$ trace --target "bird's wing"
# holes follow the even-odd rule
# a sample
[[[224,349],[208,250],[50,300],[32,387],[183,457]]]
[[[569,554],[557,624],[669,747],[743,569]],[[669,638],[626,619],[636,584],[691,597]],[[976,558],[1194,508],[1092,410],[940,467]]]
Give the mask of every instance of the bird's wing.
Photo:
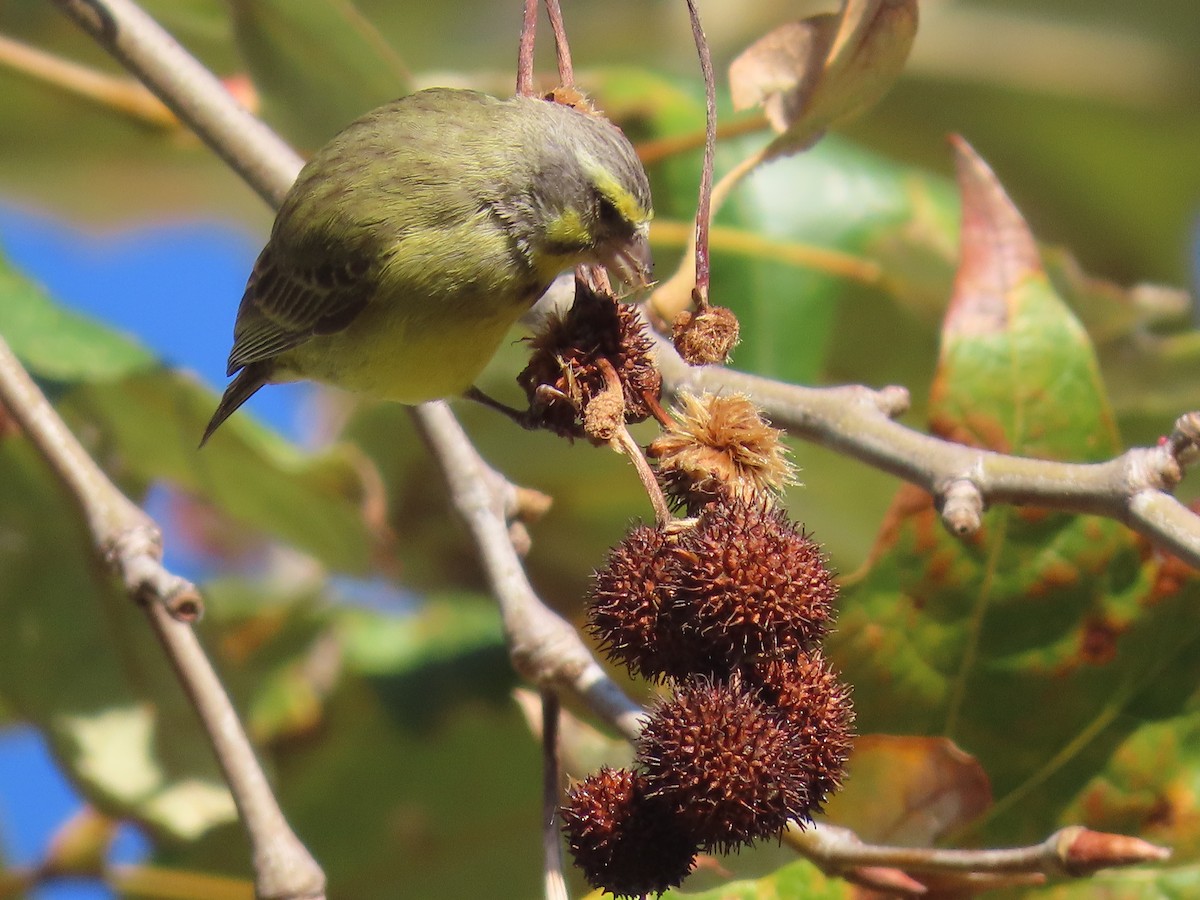
[[[348,258],[338,263],[314,260],[300,266],[280,260],[269,242],[257,260],[242,299],[234,329],[234,343],[228,359],[227,375],[231,375],[249,364],[268,360],[316,335],[333,333],[345,329],[370,301],[375,285],[368,259]]]

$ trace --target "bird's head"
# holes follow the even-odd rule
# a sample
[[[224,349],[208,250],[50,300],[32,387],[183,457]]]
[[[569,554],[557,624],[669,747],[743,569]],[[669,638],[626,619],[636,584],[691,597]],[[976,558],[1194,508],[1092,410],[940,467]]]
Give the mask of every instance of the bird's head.
[[[648,239],[649,223],[653,215],[648,176],[626,136],[606,119],[557,104],[547,103],[553,110],[551,118],[555,125],[547,139],[548,152],[537,184],[543,225],[533,247],[535,257],[541,255],[552,268],[561,259],[554,274],[579,262],[599,263],[632,287],[643,287],[651,281],[652,261]]]

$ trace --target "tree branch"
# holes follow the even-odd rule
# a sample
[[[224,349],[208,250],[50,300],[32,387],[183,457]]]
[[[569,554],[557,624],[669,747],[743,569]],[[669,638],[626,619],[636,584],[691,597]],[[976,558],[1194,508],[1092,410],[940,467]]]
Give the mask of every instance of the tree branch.
[[[186,614],[194,618],[202,607],[196,587],[167,571],[161,564],[161,536],[156,524],[106,477],[71,433],[4,341],[0,338],[0,401],[53,471],[82,512],[97,551],[119,577],[130,597],[142,605],[208,736],[251,842],[258,897],[295,899],[324,897],[324,876],[320,868],[289,827],[273,795],[229,699],[190,626],[177,617]]]
[[[558,810],[561,800],[559,753],[559,724],[561,707],[556,692],[544,689],[541,693],[543,761],[543,789],[542,828],[544,859],[544,900],[569,900],[563,869],[562,843],[560,838]]]
[[[194,58],[132,0],[53,0],[61,9],[144,84],[204,142],[275,209],[281,203],[303,162],[283,140],[233,98],[218,78]]]
[[[1076,825],[1061,829],[1039,844],[1026,847],[997,849],[954,849],[882,846],[864,843],[849,829],[824,824],[802,830],[793,827],[785,834],[785,840],[829,874],[838,875],[872,887],[913,896],[922,894],[928,889],[921,876],[943,890],[970,886],[977,890],[1017,883],[1038,883],[1048,878],[1083,878],[1105,868],[1164,861],[1170,856],[1170,851],[1133,837],[1097,832]]]
[[[519,673],[540,687],[564,689],[581,698],[597,716],[617,727],[624,736],[633,739],[640,729],[642,710],[607,676],[578,635],[576,629],[542,602],[532,587],[510,539],[503,499],[491,487],[496,476],[471,444],[450,409],[442,402],[424,404],[412,410],[413,418],[439,464],[454,505],[470,531],[500,610],[513,664]]]
[[[1184,465],[1193,459],[1200,434],[1200,413],[1189,413],[1178,420],[1173,434],[1153,448],[1134,448],[1107,462],[1088,464],[1031,459],[970,447],[921,433],[892,420],[908,407],[908,392],[900,386],[877,391],[861,386],[814,388],[791,385],[719,367],[689,367],[665,340],[658,340],[656,360],[672,393],[738,391],[750,397],[778,427],[910,481],[934,495],[948,529],[963,537],[979,527],[982,509],[993,503],[1028,505],[1112,517],[1194,566],[1200,567],[1200,518],[1168,493],[1182,478]]]

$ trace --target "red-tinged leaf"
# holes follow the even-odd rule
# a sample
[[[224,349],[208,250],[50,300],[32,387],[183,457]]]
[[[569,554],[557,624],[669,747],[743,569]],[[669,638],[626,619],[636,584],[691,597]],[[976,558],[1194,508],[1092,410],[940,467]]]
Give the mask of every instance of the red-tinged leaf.
[[[1086,332],[1054,292],[1040,262],[1036,242],[991,170],[960,137],[954,143],[962,204],[960,263],[942,333],[941,355],[931,398],[931,423],[935,431],[954,440],[996,450],[1050,458],[1095,460],[1111,456],[1120,448],[1095,356]],[[1052,415],[1073,417],[1074,421],[1055,420]]]
[[[860,727],[866,731],[944,736],[980,761],[993,786],[996,804],[956,836],[993,843],[1036,843],[1062,824],[1095,825],[1074,799],[1102,771],[1114,749],[1150,723],[1178,716],[1200,676],[1200,588],[1193,572],[1154,553],[1116,521],[1004,506],[987,511],[981,531],[964,543],[948,535],[928,494],[908,486],[896,495],[866,572],[845,590],[839,629],[831,641],[831,654],[854,689]],[[1108,458],[1121,449],[1091,345],[1082,327],[1052,290],[1023,222],[987,167],[960,144],[960,177],[964,199],[963,261],[946,322],[930,408],[933,430],[950,439],[1025,456],[1081,461]],[[1150,780],[1163,788],[1179,774],[1160,770]],[[1167,843],[1188,840],[1184,830],[1162,836]]]
[[[986,774],[976,760],[946,739],[869,734],[857,738],[849,764],[845,787],[828,803],[827,816],[833,823],[850,828],[865,841],[907,846],[929,846],[957,828],[967,824],[986,811],[991,803],[991,788]]]
[[[951,142],[954,149],[962,206],[960,256],[952,297],[943,328],[943,337],[947,344],[955,337],[1003,332],[1009,320],[1009,296],[1026,281],[1043,275],[1038,249],[1022,217],[1005,193],[992,171],[960,136],[952,136]]]

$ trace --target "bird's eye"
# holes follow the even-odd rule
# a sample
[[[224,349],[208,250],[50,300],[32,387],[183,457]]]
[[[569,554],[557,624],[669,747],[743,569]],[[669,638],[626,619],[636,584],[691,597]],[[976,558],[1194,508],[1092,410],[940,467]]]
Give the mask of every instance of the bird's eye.
[[[613,201],[602,193],[598,198],[598,210],[601,223],[609,229],[617,229],[625,224],[624,218],[619,211]]]

